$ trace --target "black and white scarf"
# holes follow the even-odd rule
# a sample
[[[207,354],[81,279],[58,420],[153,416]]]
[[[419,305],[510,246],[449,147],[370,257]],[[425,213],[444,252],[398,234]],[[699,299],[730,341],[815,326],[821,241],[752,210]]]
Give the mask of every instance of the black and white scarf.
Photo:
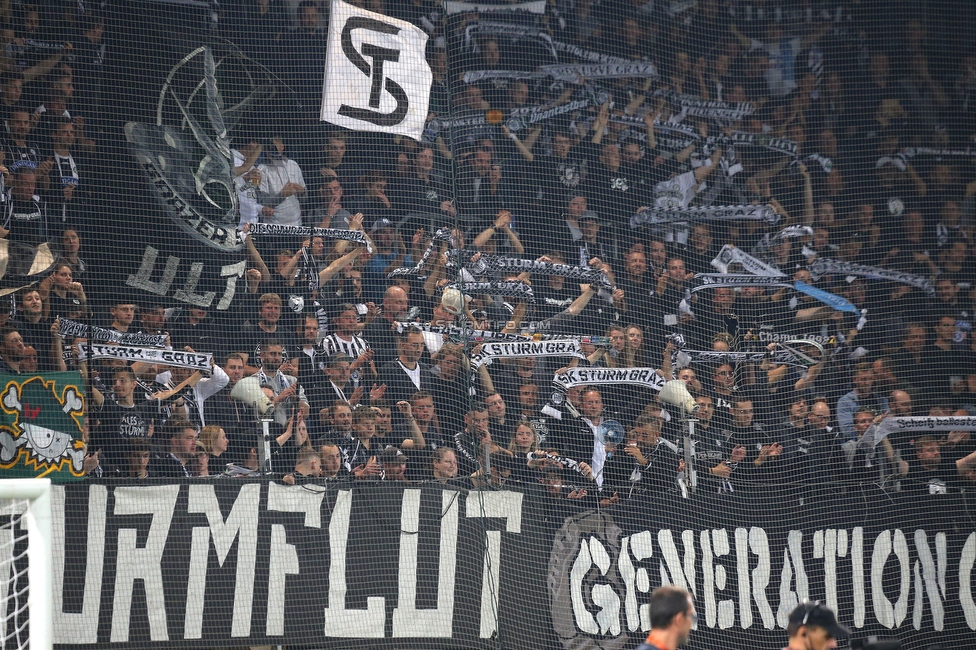
[[[546,8],[546,0],[530,0],[516,4],[508,3],[498,4],[492,3],[468,2],[457,0],[446,0],[443,4],[445,10],[448,15],[463,13],[520,13],[543,14]]]
[[[518,272],[528,272],[535,275],[550,277],[561,277],[611,291],[615,288],[604,271],[582,266],[577,266],[527,259],[482,254],[477,262],[467,262],[474,254],[469,251],[456,250],[448,252],[449,264],[453,264],[456,268],[463,268],[475,275],[480,275],[488,272],[497,271],[505,273]]]
[[[110,358],[133,362],[140,362],[189,368],[197,371],[210,372],[212,368],[212,354],[178,351],[146,347],[133,347],[93,343],[80,345],[81,356],[79,360],[84,360],[88,358]]]
[[[253,235],[265,235],[288,236],[299,238],[321,237],[325,239],[350,241],[365,247],[368,252],[373,253],[372,246],[364,232],[334,228],[324,228],[263,223],[254,223],[249,225],[248,232]]]
[[[426,249],[416,264],[412,267],[403,267],[395,269],[388,274],[388,278],[410,275],[415,275],[419,273],[427,262],[435,249],[438,241],[447,241],[453,249],[453,244],[452,232],[450,228],[441,228],[436,231]]]
[[[651,207],[631,217],[630,224],[631,229],[647,225],[657,225],[681,222],[716,221],[732,221],[743,220],[760,221],[771,224],[777,223],[781,217],[768,205],[737,205],[735,206],[702,206],[679,208],[661,208]]]
[[[59,321],[59,330],[58,335],[62,338],[85,338],[97,343],[113,343],[119,345],[141,346],[162,348],[166,346],[166,334],[125,333],[100,327],[89,325],[61,317]]]
[[[489,79],[511,79],[534,80],[549,78],[568,83],[580,84],[586,79],[657,78],[658,72],[653,63],[642,61],[628,61],[620,63],[556,64],[539,67],[537,72],[531,72],[511,70],[475,70],[466,72],[463,78],[465,83],[470,84]]]
[[[681,110],[682,114],[691,116],[713,118],[724,120],[739,120],[754,113],[756,108],[749,102],[732,103],[715,100],[707,100],[695,95],[682,94],[669,90],[657,90],[651,96],[656,97],[663,97]]]
[[[471,357],[471,364],[473,368],[478,368],[488,360],[497,358],[538,357],[563,357],[570,356],[582,359],[586,356],[582,353],[580,338],[562,338],[537,341],[528,340],[519,342],[486,342],[482,344],[479,352]]]
[[[824,348],[819,342],[808,339],[793,339],[780,342],[775,352],[764,351],[744,352],[705,350],[686,350],[683,336],[675,331],[668,335],[667,340],[673,347],[671,358],[673,368],[682,367],[692,363],[721,364],[726,363],[757,363],[767,359],[776,364],[807,368],[824,361]],[[820,352],[817,356],[810,356],[798,346],[812,346]]]
[[[772,277],[747,274],[695,274],[694,279],[699,281],[699,284],[691,288],[691,294],[704,289],[729,288],[737,288],[747,286],[758,287],[793,288],[793,281],[785,276],[778,276]]]
[[[841,275],[862,277],[889,281],[907,285],[921,290],[930,295],[935,295],[935,290],[930,280],[921,276],[883,268],[858,264],[825,258],[818,258],[807,267],[814,280],[818,280],[825,275]]]
[[[541,413],[561,420],[561,413],[559,409],[566,401],[566,393],[568,389],[576,386],[593,385],[626,385],[641,386],[658,391],[662,389],[667,380],[653,368],[598,368],[594,367],[584,368],[575,367],[554,375],[552,383],[554,391],[551,396],[548,404],[542,408]]]
[[[530,302],[535,302],[534,296],[531,286],[525,283],[518,281],[501,281],[467,282],[459,280],[451,283],[447,286],[460,290],[464,294],[474,295],[476,294],[499,295],[524,299]]]
[[[728,273],[729,266],[733,264],[739,264],[747,271],[755,276],[778,277],[786,276],[779,269],[750,255],[744,251],[726,243],[716,256],[709,264],[724,274]]]

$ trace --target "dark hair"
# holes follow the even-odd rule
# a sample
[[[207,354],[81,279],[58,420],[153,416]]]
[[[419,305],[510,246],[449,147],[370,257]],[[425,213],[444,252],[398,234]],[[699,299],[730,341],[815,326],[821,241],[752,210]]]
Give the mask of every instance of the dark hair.
[[[274,346],[284,347],[282,341],[275,338],[271,338],[264,341],[261,345],[261,352],[267,351],[269,347]]]
[[[130,381],[136,381],[136,376],[133,370],[129,367],[125,367],[116,369],[112,374],[113,378],[118,375],[126,375]]]
[[[167,435],[168,438],[172,439],[178,436],[186,429],[192,429],[196,430],[196,427],[188,420],[181,418],[172,418],[166,423]]]
[[[482,412],[486,412],[488,409],[487,405],[482,401],[479,400],[472,403],[468,411],[469,413]]]
[[[650,613],[650,621],[652,629],[663,629],[669,627],[677,614],[687,613],[690,608],[689,605],[690,593],[684,589],[671,585],[656,588],[649,599]]]

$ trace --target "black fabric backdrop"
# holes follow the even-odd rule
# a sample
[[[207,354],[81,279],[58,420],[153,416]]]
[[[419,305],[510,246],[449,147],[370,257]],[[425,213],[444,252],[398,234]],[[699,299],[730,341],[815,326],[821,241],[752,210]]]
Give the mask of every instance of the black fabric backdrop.
[[[504,491],[477,492],[453,487],[357,483],[289,486],[242,480],[74,484],[55,488],[55,631],[60,647],[204,647],[278,644],[338,647],[632,648],[647,634],[640,610],[652,588],[669,581],[692,585],[700,620],[689,647],[781,648],[785,643],[785,617],[797,597],[827,600],[858,636],[898,636],[907,648],[971,646],[976,616],[971,582],[976,545],[971,506],[963,495],[911,499],[870,489],[833,490],[802,505],[796,495],[744,488],[722,496],[703,489],[689,501],[668,494],[640,495],[618,507],[593,512],[553,499],[534,486],[507,486]],[[345,605],[330,603],[330,581],[339,576],[331,550],[345,539]],[[382,598],[373,618],[363,615],[370,599]],[[341,618],[362,615],[337,637]],[[400,602],[401,595],[415,593],[413,608]],[[456,575],[453,591],[446,580],[452,564]],[[497,628],[492,594],[497,593]]]

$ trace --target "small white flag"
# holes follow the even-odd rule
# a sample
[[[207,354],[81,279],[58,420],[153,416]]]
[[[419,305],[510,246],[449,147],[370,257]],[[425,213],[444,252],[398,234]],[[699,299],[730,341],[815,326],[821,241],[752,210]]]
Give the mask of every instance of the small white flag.
[[[425,54],[428,37],[424,31],[411,23],[361,9],[340,0],[332,0],[321,116],[321,120],[354,130],[396,133],[419,140],[427,117],[432,76]]]

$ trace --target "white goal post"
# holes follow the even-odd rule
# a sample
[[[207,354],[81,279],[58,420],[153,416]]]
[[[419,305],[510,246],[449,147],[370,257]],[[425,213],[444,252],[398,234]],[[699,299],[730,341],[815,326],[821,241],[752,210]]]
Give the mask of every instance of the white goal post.
[[[13,551],[15,539],[27,535],[29,635],[29,650],[51,650],[53,646],[51,524],[51,479],[0,479],[0,515],[5,526],[0,545],[0,619],[6,619],[11,591],[14,587],[14,562]],[[15,650],[15,644],[8,643],[10,632],[10,621],[4,620],[0,624],[3,630],[0,645],[5,650]]]

